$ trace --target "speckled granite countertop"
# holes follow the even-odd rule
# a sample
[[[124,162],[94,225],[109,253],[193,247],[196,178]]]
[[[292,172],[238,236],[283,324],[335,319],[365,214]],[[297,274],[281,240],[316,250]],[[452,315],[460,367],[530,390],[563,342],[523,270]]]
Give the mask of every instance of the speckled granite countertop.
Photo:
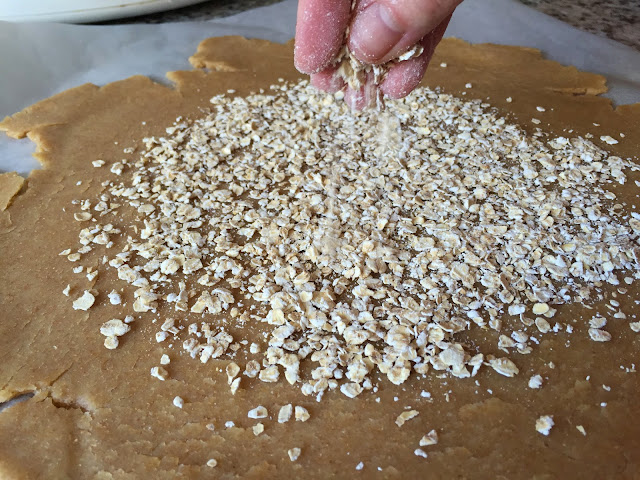
[[[523,4],[527,5],[583,30],[612,39],[640,50],[640,0],[520,0]],[[130,23],[158,23],[197,20],[205,20],[232,15],[243,11],[262,6],[277,3],[281,0],[211,0],[195,5],[170,11],[126,19],[107,22],[107,24]]]
[[[583,30],[612,39],[640,50],[640,0],[520,0],[523,4],[527,5]]]

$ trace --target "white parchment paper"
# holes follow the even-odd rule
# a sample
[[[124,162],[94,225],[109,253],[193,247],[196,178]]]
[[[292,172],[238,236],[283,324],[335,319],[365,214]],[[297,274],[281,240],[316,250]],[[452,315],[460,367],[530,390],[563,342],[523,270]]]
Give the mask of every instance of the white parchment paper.
[[[147,75],[157,81],[166,82],[164,75],[168,71],[191,68],[187,60],[202,39],[213,36],[236,35],[282,42],[294,37],[297,0],[288,0],[278,4],[253,10],[215,21],[149,25],[87,26],[55,24],[0,23],[0,118],[12,114],[33,103],[69,88],[88,82],[101,85],[137,74]],[[536,47],[542,50],[548,58],[607,76],[610,91],[607,95],[617,104],[640,102],[640,52],[616,42],[581,31],[512,0],[466,0],[454,16],[447,33],[474,43],[485,42]],[[0,132],[0,171],[16,171],[24,175],[40,165],[29,155],[35,149],[30,141],[9,139]]]

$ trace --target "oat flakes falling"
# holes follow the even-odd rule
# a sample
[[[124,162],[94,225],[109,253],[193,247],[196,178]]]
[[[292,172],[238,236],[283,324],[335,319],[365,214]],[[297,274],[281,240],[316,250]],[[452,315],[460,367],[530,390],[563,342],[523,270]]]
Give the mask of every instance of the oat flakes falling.
[[[606,183],[626,181],[623,169],[635,167],[631,162],[609,155],[584,139],[555,138],[546,142],[525,133],[477,101],[468,102],[421,87],[404,99],[390,103],[386,114],[397,119],[394,148],[375,136],[378,111],[355,114],[331,96],[320,95],[304,81],[294,85],[280,85],[263,94],[240,98],[213,97],[211,114],[194,122],[178,119],[163,138],[145,138],[146,150],[136,162],[116,165],[123,182],[110,183],[101,198],[81,201],[82,210],[97,210],[98,222],[80,232],[81,254],[95,248],[104,251],[120,279],[135,287],[134,312],[154,311],[166,301],[176,310],[172,319],[162,319],[156,341],[184,350],[203,362],[245,349],[252,360],[237,370],[253,381],[275,382],[284,379],[319,399],[327,389],[337,389],[350,398],[372,388],[373,373],[380,372],[396,385],[431,369],[461,378],[473,376],[485,365],[510,378],[518,373],[516,352],[528,355],[535,347],[527,333],[546,334],[558,305],[585,300],[603,283],[618,284],[621,270],[638,273],[640,220],[621,216]],[[469,350],[457,340],[457,332],[486,327],[500,331],[501,358]],[[270,345],[264,353],[228,333],[229,325],[244,326],[257,322],[268,324]],[[135,208],[142,218],[136,229],[118,223],[118,208]],[[506,332],[499,319],[507,312],[520,318],[521,328]],[[310,362],[314,368],[308,378],[300,375],[300,361]],[[185,313],[200,315],[201,321],[186,326]]]

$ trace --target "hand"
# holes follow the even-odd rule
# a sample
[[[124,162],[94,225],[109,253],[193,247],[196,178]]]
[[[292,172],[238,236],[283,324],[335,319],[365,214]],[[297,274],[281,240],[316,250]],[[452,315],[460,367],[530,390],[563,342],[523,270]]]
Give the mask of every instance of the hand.
[[[311,74],[311,84],[330,93],[345,88],[344,81],[335,75],[336,68],[332,63],[343,44],[346,30],[350,25],[348,47],[355,57],[363,63],[382,64],[394,59],[418,43],[424,48],[423,53],[417,57],[392,65],[379,87],[370,80],[357,92],[346,86],[345,99],[353,108],[362,109],[375,99],[377,87],[387,96],[393,98],[403,98],[416,87],[424,75],[435,48],[442,38],[452,13],[462,0],[357,0],[356,8],[351,12],[351,0],[299,0],[295,44],[295,65],[301,72]]]

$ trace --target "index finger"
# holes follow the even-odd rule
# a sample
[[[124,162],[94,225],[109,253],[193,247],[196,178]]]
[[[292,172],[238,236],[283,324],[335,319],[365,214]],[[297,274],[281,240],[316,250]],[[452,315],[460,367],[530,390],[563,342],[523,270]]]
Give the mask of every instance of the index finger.
[[[335,57],[343,43],[346,29],[350,20],[351,8],[351,0],[299,0],[298,5],[295,44],[295,67],[303,73],[316,73],[326,68]]]

